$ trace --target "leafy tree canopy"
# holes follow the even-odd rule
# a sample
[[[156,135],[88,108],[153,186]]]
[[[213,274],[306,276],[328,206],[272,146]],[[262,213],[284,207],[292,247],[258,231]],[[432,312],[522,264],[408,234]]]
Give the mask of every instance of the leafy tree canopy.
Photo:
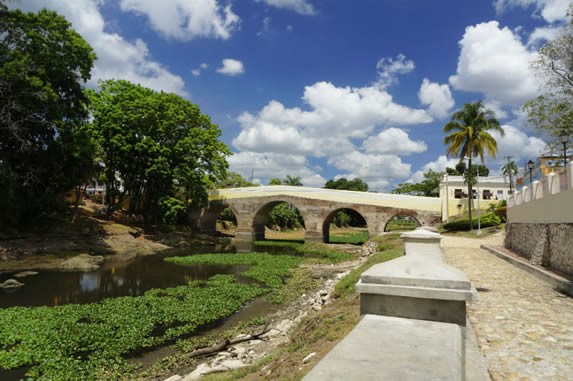
[[[329,189],[347,190],[356,191],[364,191],[364,192],[368,191],[368,184],[361,179],[360,178],[356,178],[352,180],[348,180],[345,178],[341,178],[337,180],[329,180],[325,183],[324,188]]]
[[[228,171],[223,178],[218,181],[215,186],[217,188],[230,188],[247,187],[258,186],[250,182],[243,178],[240,174],[236,172]]]
[[[423,174],[424,178],[423,182],[417,183],[403,183],[398,185],[391,193],[398,194],[403,194],[420,196],[433,197],[439,197],[439,185],[444,172],[438,172],[431,170],[429,170]]]
[[[268,185],[282,185],[282,180],[279,178],[273,178],[269,181]]]
[[[296,186],[303,186],[302,182],[300,177],[295,177],[288,175],[287,175],[285,179],[282,182],[283,185]]]
[[[0,223],[12,225],[23,223],[40,214],[54,211],[63,199],[63,193],[83,181],[82,175],[88,174],[93,168],[94,147],[82,124],[87,115],[87,99],[83,92],[83,83],[89,79],[91,70],[96,57],[88,43],[70,27],[70,23],[55,12],[44,10],[34,13],[24,13],[18,10],[9,10],[0,2],[0,116],[0,211]]]
[[[525,104],[524,109],[528,115],[528,120],[538,131],[551,138],[550,146],[560,146],[558,137],[563,131],[573,136],[573,68],[572,64],[573,60],[573,5],[570,6],[568,14],[571,18],[569,25],[563,28],[561,34],[556,38],[549,41],[539,49],[537,58],[533,63],[534,68],[545,83],[545,93]]]
[[[464,176],[467,171],[467,167],[464,161],[460,161],[454,168],[447,167],[445,171],[448,175],[457,176]],[[479,174],[480,177],[487,177],[489,174],[489,169],[484,165],[479,164],[479,165],[472,164],[472,175],[475,176]]]
[[[104,174],[107,190],[107,201],[110,211],[117,207],[129,196],[131,211],[143,214],[146,223],[156,223],[166,212],[173,221],[172,213],[163,209],[171,205],[181,211],[181,204],[168,198],[176,198],[183,201],[184,205],[201,206],[207,202],[207,190],[224,178],[227,166],[226,158],[230,153],[227,146],[219,141],[220,129],[210,121],[209,117],[202,114],[197,106],[175,94],[159,92],[122,80],[108,80],[100,83],[100,92],[89,91],[93,118],[92,129],[102,149],[105,166]]]

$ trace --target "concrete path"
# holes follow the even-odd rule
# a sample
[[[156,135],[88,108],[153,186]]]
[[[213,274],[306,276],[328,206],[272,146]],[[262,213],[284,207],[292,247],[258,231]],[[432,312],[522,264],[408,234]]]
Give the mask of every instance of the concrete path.
[[[479,291],[479,303],[469,304],[468,315],[477,336],[479,346],[487,361],[491,377],[493,381],[528,380],[573,380],[573,299],[553,290],[551,285],[495,256],[479,248],[481,244],[501,244],[503,236],[499,235],[483,239],[473,239],[453,237],[445,237],[442,241],[448,263],[464,271]]]

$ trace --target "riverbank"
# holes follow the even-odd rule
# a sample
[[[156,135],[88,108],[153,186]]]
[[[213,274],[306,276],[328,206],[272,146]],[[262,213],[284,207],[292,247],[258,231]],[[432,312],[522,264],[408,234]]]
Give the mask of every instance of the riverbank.
[[[205,236],[190,231],[183,228],[145,233],[139,224],[128,221],[120,215],[108,219],[98,211],[96,204],[90,203],[79,208],[76,218],[48,220],[29,230],[21,232],[0,232],[0,272],[13,272],[27,270],[65,270],[65,261],[73,257],[82,256],[76,259],[84,263],[94,262],[90,257],[103,257],[107,259],[114,256],[114,260],[129,260],[139,255],[150,255],[172,248],[183,248],[195,245],[216,244],[223,250],[230,245],[230,238]],[[68,268],[68,270],[82,270],[81,262],[77,267]],[[93,266],[87,266],[86,270],[93,270]]]
[[[191,360],[186,356],[198,347],[189,347],[188,353],[183,353],[172,358],[172,369],[170,377],[161,377],[162,372],[148,372],[141,375],[141,380],[167,380],[171,381],[200,379],[211,380],[299,380],[355,326],[359,319],[359,299],[353,288],[363,271],[375,264],[395,258],[403,254],[403,245],[398,234],[389,234],[363,246],[347,246],[348,250],[354,251],[355,259],[332,265],[316,263],[303,265],[299,271],[298,281],[296,272],[291,283],[292,299],[276,312],[264,318],[267,325],[267,332],[259,338],[248,342],[230,346],[199,360]],[[232,331],[226,334],[230,340],[261,331],[259,327],[245,331]],[[304,282],[304,286],[296,285]]]

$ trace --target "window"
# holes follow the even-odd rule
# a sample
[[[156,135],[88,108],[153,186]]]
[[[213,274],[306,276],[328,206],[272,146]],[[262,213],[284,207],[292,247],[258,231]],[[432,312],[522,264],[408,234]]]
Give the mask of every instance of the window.
[[[482,198],[485,200],[491,200],[493,195],[491,191],[489,189],[485,189],[483,192],[483,194]]]
[[[461,189],[455,189],[454,192],[454,198],[459,199],[463,197],[463,190]]]

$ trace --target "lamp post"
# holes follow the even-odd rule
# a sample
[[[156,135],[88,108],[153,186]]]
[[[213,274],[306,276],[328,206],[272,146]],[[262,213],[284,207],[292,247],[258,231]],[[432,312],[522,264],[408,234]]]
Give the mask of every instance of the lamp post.
[[[566,166],[567,158],[567,144],[569,141],[569,135],[567,132],[563,131],[559,136],[560,140],[563,145],[563,152],[564,166]]]
[[[531,160],[529,160],[527,164],[527,166],[529,170],[530,185],[531,183],[532,185],[532,171],[534,164],[535,163]]]

